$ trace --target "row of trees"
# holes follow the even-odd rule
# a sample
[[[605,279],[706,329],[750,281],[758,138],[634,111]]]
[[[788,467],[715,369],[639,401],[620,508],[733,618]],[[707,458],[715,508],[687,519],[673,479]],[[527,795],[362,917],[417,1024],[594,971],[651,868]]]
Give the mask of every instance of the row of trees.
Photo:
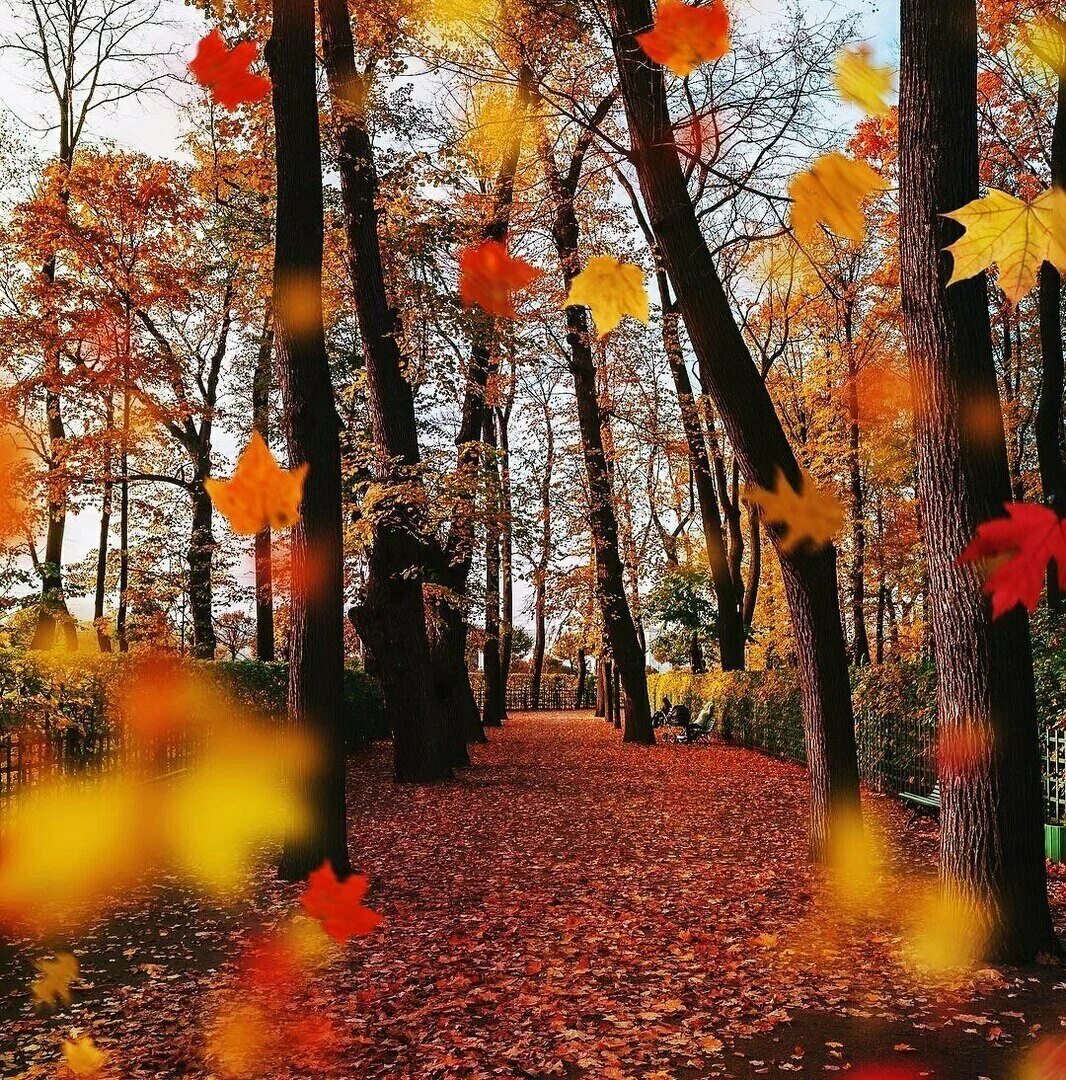
[[[933,650],[939,672],[941,731],[989,736],[978,767],[943,781],[944,873],[988,919],[994,955],[1026,958],[1054,947],[1044,881],[1037,721],[1027,621],[1020,611],[992,621],[977,571],[956,561],[975,529],[1012,496],[1063,499],[1061,283],[1045,265],[1039,297],[1013,305],[982,277],[946,289],[956,225],[943,218],[992,183],[1030,196],[1063,176],[1062,82],[1018,61],[1017,28],[1034,13],[1024,4],[904,0],[900,107],[846,130],[832,87],[833,65],[854,27],[797,13],[769,34],[736,11],[731,52],[680,81],[649,60],[636,38],[655,21],[649,0],[437,4],[422,12],[395,0],[369,5],[355,25],[342,0],[209,5],[229,37],[264,38],[273,96],[233,113],[190,104],[186,158],[180,164],[79,144],[100,85],[151,94],[157,77],[83,79],[84,71],[144,58],[136,34],[157,19],[155,8],[101,1],[83,40],[113,43],[57,65],[46,28],[85,13],[47,0],[27,0],[32,19],[18,42],[56,88],[62,142],[54,159],[15,178],[2,240],[15,273],[4,294],[5,415],[40,461],[45,553],[27,536],[42,591],[35,645],[48,646],[64,619],[63,528],[69,509],[100,499],[95,608],[102,640],[108,596],[117,594],[116,639],[126,642],[131,580],[159,565],[157,506],[184,499],[189,530],[184,574],[195,656],[214,656],[219,542],[203,480],[219,468],[219,431],[235,441],[280,427],[290,463],[311,463],[301,522],[278,559],[268,533],[255,539],[257,655],[272,657],[275,595],[283,596],[294,716],[318,730],[328,751],[314,791],[324,827],[316,841],[286,855],[286,872],[298,877],[325,855],[346,869],[340,706],[346,631],[383,684],[400,781],[438,781],[468,761],[467,746],[504,718],[521,568],[529,585],[534,696],[552,646],[582,670],[594,653],[605,692],[618,681],[627,741],[652,743],[645,656],[722,665],[795,663],[803,690],[812,785],[812,855],[826,858],[838,823],[858,814],[858,777],[848,666]],[[872,200],[862,243],[825,233],[799,242],[789,229],[786,187],[795,173],[836,145],[899,185]],[[799,484],[804,471],[840,494],[848,519],[838,546],[794,549],[770,528],[776,558],[764,559],[757,516],[741,485]],[[590,256],[604,253],[646,266],[658,307],[651,323],[596,337],[587,308],[563,301]],[[462,303],[455,278],[462,251],[499,241],[546,272],[517,298],[517,319]],[[466,670],[472,627],[484,657],[486,706],[479,716]],[[319,66],[329,94],[320,134]]]

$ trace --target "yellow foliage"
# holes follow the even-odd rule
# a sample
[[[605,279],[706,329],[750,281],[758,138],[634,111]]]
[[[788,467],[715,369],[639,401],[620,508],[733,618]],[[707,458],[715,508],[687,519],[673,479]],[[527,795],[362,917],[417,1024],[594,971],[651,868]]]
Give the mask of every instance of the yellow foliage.
[[[299,507],[309,466],[305,463],[292,470],[280,469],[260,433],[253,432],[249,443],[239,457],[234,475],[230,480],[206,479],[205,486],[217,510],[228,519],[234,532],[240,535],[254,535],[265,528],[282,529],[293,525],[299,518]]]
[[[461,143],[462,147],[471,158],[479,176],[486,180],[494,177],[507,149],[520,133],[524,123],[524,114],[517,106],[514,92],[504,87],[479,85],[475,88],[470,116],[470,126]]]
[[[894,90],[894,70],[890,67],[880,67],[872,64],[870,46],[859,46],[858,48],[841,50],[835,61],[835,84],[842,98],[858,106],[870,116],[883,115],[891,110],[885,98]]]
[[[863,201],[873,192],[886,190],[889,186],[876,171],[866,164],[833,152],[818,159],[810,170],[798,173],[790,185],[789,194],[792,199],[791,222],[797,238],[803,243],[810,243],[818,239],[818,224],[823,224],[840,236],[861,244],[866,235],[866,221],[862,206]]]
[[[947,249],[954,257],[954,271],[949,285],[970,278],[998,263],[1000,288],[1016,304],[1035,286],[1042,262],[1049,261],[1066,273],[1066,192],[1056,187],[1047,190],[1030,204],[996,189],[990,189],[985,198],[975,200],[956,211],[944,215],[964,226],[967,232]]]
[[[598,256],[591,258],[584,271],[574,278],[565,306],[583,305],[589,307],[599,336],[604,336],[616,328],[624,316],[629,315],[646,325],[649,319],[649,302],[644,283],[644,273],[639,266],[623,262],[611,256]]]

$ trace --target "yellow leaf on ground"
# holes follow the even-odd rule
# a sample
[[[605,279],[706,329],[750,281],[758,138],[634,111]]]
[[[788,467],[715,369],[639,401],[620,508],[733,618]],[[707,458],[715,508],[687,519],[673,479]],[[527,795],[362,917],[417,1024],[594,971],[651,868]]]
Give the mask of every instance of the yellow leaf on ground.
[[[644,283],[644,273],[639,266],[623,262],[611,256],[598,256],[591,259],[583,272],[574,278],[565,306],[583,305],[590,308],[598,335],[603,336],[615,329],[626,314],[645,324],[649,321],[649,302]]]
[[[894,69],[890,67],[881,67],[872,63],[870,46],[863,45],[856,48],[841,50],[835,61],[835,85],[843,99],[858,106],[870,116],[883,115],[891,110],[886,98],[894,90]]]
[[[944,215],[965,227],[965,234],[947,249],[954,258],[954,270],[950,285],[982,273],[996,263],[999,267],[999,283],[1004,292],[1016,304],[1035,286],[1042,262],[1049,261],[1062,271],[1066,271],[1066,193],[1060,188],[1051,188],[1029,203],[996,189],[990,189],[986,198],[974,200],[958,210]]]
[[[102,1069],[107,1059],[107,1054],[96,1047],[90,1036],[84,1036],[75,1040],[64,1040],[62,1046],[63,1057],[69,1069],[78,1076],[92,1076]]]
[[[873,192],[886,190],[889,186],[876,171],[866,164],[833,152],[818,159],[810,170],[798,173],[790,184],[789,193],[792,200],[791,222],[797,237],[804,244],[818,238],[818,224],[823,224],[840,236],[861,244],[866,234],[866,221],[862,206],[864,199]]]
[[[774,489],[770,491],[757,487],[749,487],[745,493],[745,499],[761,507],[766,521],[771,524],[783,525],[786,529],[779,543],[784,551],[791,552],[804,545],[817,549],[829,543],[843,525],[845,509],[833,495],[822,492],[805,472],[801,471],[801,483],[799,491],[794,490],[779,467]]]
[[[72,1000],[70,984],[78,975],[78,964],[76,958],[68,953],[57,953],[54,960],[40,960],[35,962],[35,966],[41,975],[31,983],[31,990],[36,1001],[42,1006],[54,1006],[61,1002],[68,1006]]]
[[[265,528],[284,529],[299,521],[299,507],[309,466],[305,463],[292,470],[280,469],[260,433],[253,432],[249,444],[241,454],[233,477],[228,480],[207,479],[204,483],[216,509],[228,519],[234,532],[240,535],[253,535]]]

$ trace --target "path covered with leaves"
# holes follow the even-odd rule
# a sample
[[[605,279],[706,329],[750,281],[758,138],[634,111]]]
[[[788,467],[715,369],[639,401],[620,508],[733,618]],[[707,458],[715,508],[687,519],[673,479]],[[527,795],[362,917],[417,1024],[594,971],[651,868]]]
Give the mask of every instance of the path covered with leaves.
[[[935,825],[906,828],[906,814],[890,800],[871,796],[866,810],[896,842],[880,888],[885,900],[877,917],[844,915],[805,861],[807,792],[804,771],[750,752],[720,746],[628,748],[602,720],[571,714],[522,714],[474,750],[476,765],[453,784],[431,788],[393,786],[387,746],[351,764],[354,864],[372,877],[370,903],[386,920],[382,930],[351,942],[339,960],[317,974],[297,1004],[304,1017],[298,1046],[252,1065],[246,1075],[358,1077],[744,1077],[785,1072],[826,1077],[870,1061],[903,1065],[953,1080],[1014,1076],[1018,1055],[1066,1022],[1061,970],[981,971],[947,985],[919,979],[905,963],[900,915],[913,884],[934,872]],[[256,902],[237,910],[206,907],[161,886],[130,899],[127,912],[68,945],[83,963],[73,1007],[49,1019],[35,1016],[25,993],[35,953],[23,942],[1,956],[0,1069],[4,1075],[55,1076],[57,1035],[87,1030],[110,1055],[109,1076],[224,1076],[207,1047],[212,1012],[233,991],[237,950],[261,925],[274,923],[295,905],[298,891],[264,877]]]

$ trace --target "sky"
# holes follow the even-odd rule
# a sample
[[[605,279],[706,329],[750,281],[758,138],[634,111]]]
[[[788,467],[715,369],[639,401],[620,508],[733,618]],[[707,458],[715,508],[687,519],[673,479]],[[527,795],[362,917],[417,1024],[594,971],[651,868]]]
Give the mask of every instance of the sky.
[[[180,157],[183,125],[181,104],[192,100],[199,91],[190,82],[183,64],[194,56],[197,41],[210,29],[202,13],[177,0],[161,0],[160,16],[168,25],[160,41],[175,54],[168,67],[174,75],[165,97],[155,96],[142,103],[131,99],[94,112],[87,126],[87,142],[110,141],[117,149],[137,151],[156,157]],[[734,17],[765,24],[769,28],[797,3],[808,10],[839,18],[853,13],[859,17],[860,35],[873,44],[877,59],[893,63],[898,52],[898,0],[731,0]],[[0,108],[44,158],[51,154],[57,136],[47,129],[56,104],[18,53],[5,52],[0,63]],[[98,544],[99,515],[91,508],[68,519],[64,556],[71,563],[81,559]],[[17,24],[12,4],[0,4],[0,42],[9,39]],[[69,606],[81,618],[91,617],[92,599],[75,597]],[[222,439],[221,453],[232,458],[235,448]]]

